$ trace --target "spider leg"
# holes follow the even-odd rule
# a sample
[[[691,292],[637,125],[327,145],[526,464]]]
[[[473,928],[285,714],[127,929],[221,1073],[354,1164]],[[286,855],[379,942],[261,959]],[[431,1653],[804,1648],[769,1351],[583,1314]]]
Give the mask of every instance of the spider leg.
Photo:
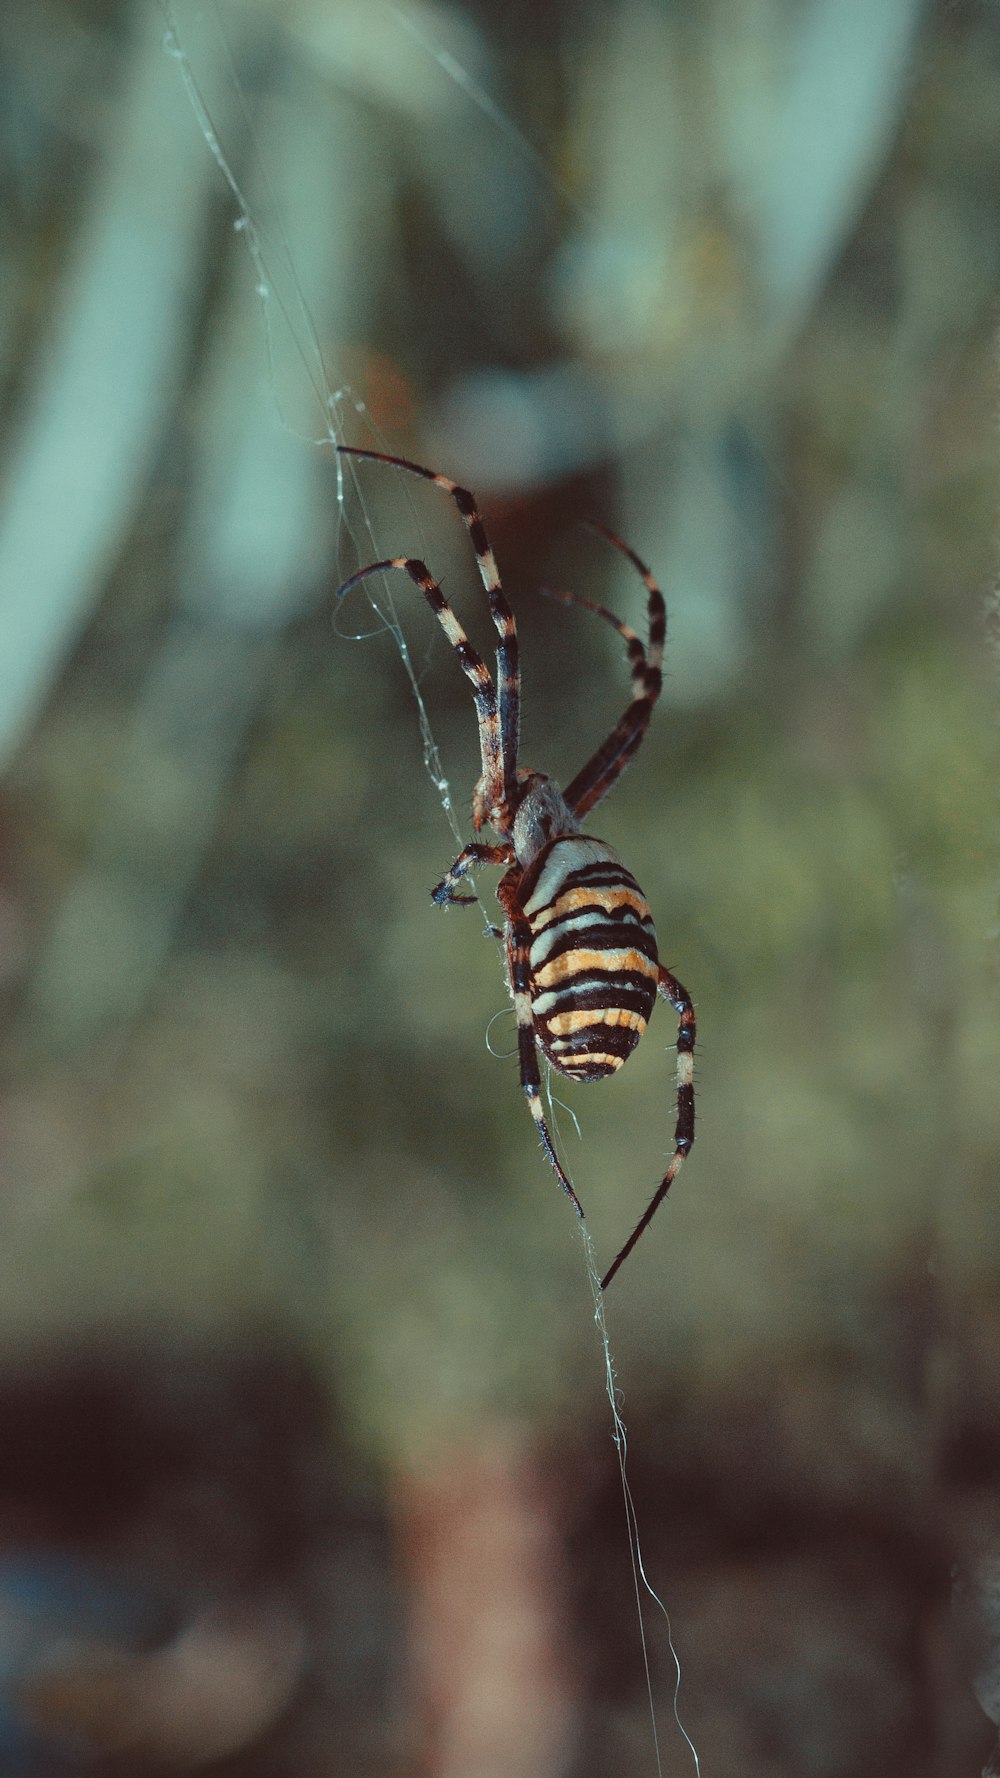
[[[478,719],[483,779],[496,803],[505,805],[500,724],[495,688],[488,669],[471,643],[438,584],[422,561],[408,557],[398,557],[370,564],[352,575],[339,589],[337,597],[342,598],[356,585],[372,574],[394,569],[404,570],[420,589],[437,617],[456,653],[463,671],[472,684]]]
[[[508,916],[508,965],[517,1026],[521,1083],[546,1156],[561,1186],[571,1201],[580,1219],[584,1218],[583,1209],[575,1191],[559,1161],[543,1114],[540,1077],[533,1016],[529,991],[530,971],[529,956],[531,937],[528,922],[512,911],[512,892],[504,893],[506,878],[498,887],[498,896]]]
[[[604,607],[574,594],[555,594],[566,603],[583,605],[611,624],[625,640],[632,669],[633,699],[614,729],[567,787],[564,798],[579,820],[609,791],[643,740],[662,687],[661,667],[666,633],[666,611],[662,593],[645,564],[616,534],[599,524],[589,527],[605,538],[631,562],[647,587],[649,640],[647,653],[635,632]]]
[[[449,478],[404,458],[355,447],[339,446],[338,453],[382,462],[405,469],[444,490],[454,500],[473,545],[481,578],[487,594],[491,617],[499,638],[496,654],[497,666],[497,686],[503,782],[502,796],[497,796],[495,783],[488,778],[487,787],[493,799],[491,808],[513,810],[519,743],[520,697],[519,649],[515,617],[503,590],[494,555],[472,493]]]
[[[494,846],[473,842],[466,846],[455,860],[446,876],[432,891],[432,898],[436,904],[443,906],[454,905],[475,905],[478,899],[476,895],[462,895],[455,893],[456,884],[476,865],[489,865],[510,864],[513,857],[513,848],[509,842]]]
[[[682,985],[662,964],[659,970],[658,990],[678,1014],[677,1061],[677,1118],[674,1137],[674,1152],[664,1177],[645,1212],[601,1281],[601,1290],[605,1290],[651,1220],[670,1187],[693,1143],[695,1122],[693,1079],[693,1060],[696,1030],[695,1012],[689,995]]]
[[[564,798],[577,819],[581,821],[603,798],[619,778],[644,738],[650,722],[652,703],[647,697],[633,701],[607,740],[564,792]]]
[[[579,607],[591,611],[614,628],[624,640],[632,672],[633,691],[637,697],[645,691],[648,664],[644,645],[638,634],[606,607],[574,591],[542,585],[538,590],[545,597],[565,604]]]

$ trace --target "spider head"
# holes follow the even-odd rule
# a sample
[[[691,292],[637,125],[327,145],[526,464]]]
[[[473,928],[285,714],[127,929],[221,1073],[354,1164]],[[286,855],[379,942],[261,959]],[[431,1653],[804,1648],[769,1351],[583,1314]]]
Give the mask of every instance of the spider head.
[[[540,773],[521,770],[518,775],[519,798],[514,815],[512,836],[516,858],[521,867],[527,868],[543,848],[554,839],[580,832],[578,823],[554,781]]]

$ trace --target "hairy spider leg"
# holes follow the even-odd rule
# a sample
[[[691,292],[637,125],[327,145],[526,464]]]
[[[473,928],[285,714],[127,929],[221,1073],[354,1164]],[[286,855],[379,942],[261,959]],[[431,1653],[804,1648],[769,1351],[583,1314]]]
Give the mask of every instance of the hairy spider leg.
[[[601,1281],[601,1290],[605,1290],[649,1224],[670,1187],[693,1144],[695,1123],[693,1069],[696,1026],[694,1007],[686,990],[673,974],[661,965],[659,971],[658,990],[678,1014],[677,1061],[677,1117],[674,1139],[674,1152],[664,1177],[649,1205]]]
[[[520,702],[519,650],[515,617],[503,590],[495,558],[472,493],[449,478],[404,458],[358,447],[338,446],[338,453],[381,462],[407,470],[447,492],[455,502],[472,542],[481,578],[487,594],[491,617],[499,637],[496,653],[497,681],[503,784],[502,799],[495,796],[495,782],[487,778],[486,791],[493,799],[486,813],[492,825],[497,825],[492,816],[502,805],[507,812],[507,821],[501,820],[498,831],[505,831],[513,810],[519,744]]]
[[[632,674],[633,694],[638,696],[645,690],[648,664],[644,645],[637,632],[600,603],[574,591],[542,585],[538,590],[545,597],[563,604],[583,608],[597,615],[617,631],[625,641]]]
[[[479,897],[454,893],[457,885],[475,866],[510,864],[514,857],[513,843],[508,841],[495,846],[474,842],[467,845],[455,860],[446,876],[432,891],[432,900],[439,905],[476,905]]]
[[[488,669],[471,643],[438,584],[424,563],[415,557],[396,557],[368,565],[351,576],[339,589],[337,598],[342,598],[356,585],[371,575],[393,569],[405,571],[419,588],[437,617],[456,653],[463,670],[472,685],[478,718],[483,780],[498,805],[508,807],[504,790],[501,735],[495,688]]]
[[[544,1152],[562,1188],[570,1199],[580,1219],[584,1220],[584,1211],[575,1191],[559,1161],[544,1116],[541,1099],[541,1087],[530,988],[530,961],[531,929],[518,907],[517,891],[523,872],[516,866],[500,881],[496,894],[507,918],[508,950],[508,966],[517,1027],[520,1077]]]
[[[666,638],[666,609],[662,591],[644,562],[630,546],[614,531],[595,520],[587,520],[585,527],[609,543],[626,557],[639,574],[647,588],[648,657],[644,663],[647,678],[661,670]],[[569,594],[570,600],[583,603],[612,625],[625,640],[633,666],[633,681],[636,677],[637,657],[646,653],[636,632],[609,610],[596,602],[584,599],[575,594]]]
[[[648,591],[648,654],[635,632],[604,607],[570,592],[556,594],[563,602],[584,606],[611,624],[625,640],[632,669],[633,699],[614,729],[567,787],[564,798],[579,820],[607,794],[643,740],[662,687],[662,662],[666,633],[666,610],[662,593],[644,562],[615,532],[593,522],[588,527],[607,540],[627,558],[641,576]]]

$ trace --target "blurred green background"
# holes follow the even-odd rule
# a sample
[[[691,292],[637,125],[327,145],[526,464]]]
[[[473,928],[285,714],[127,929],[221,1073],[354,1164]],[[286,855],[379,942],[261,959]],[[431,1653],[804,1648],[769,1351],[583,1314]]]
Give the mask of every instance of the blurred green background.
[[[5,1000],[0,1267],[0,1430],[18,1400],[0,1469],[0,1551],[54,1549],[165,1587],[178,1621],[254,1599],[293,1662],[269,1716],[183,1758],[240,1772],[543,1778],[654,1771],[622,1502],[583,1253],[522,1103],[487,872],[481,914],[435,911],[428,896],[468,834],[478,754],[469,687],[417,594],[401,576],[334,598],[355,567],[398,551],[426,558],[484,651],[492,636],[464,529],[444,497],[374,463],[338,480],[331,439],[407,453],[475,488],[522,632],[525,762],[567,782],[623,709],[629,682],[619,640],[587,616],[538,599],[539,585],[571,586],[640,623],[642,586],[577,521],[610,523],[652,564],[669,603],[665,694],[637,763],[589,825],[621,852],[651,900],[663,955],[696,1000],[698,1138],[690,1162],[606,1299],[646,1567],[672,1610],[685,1718],[710,1778],[978,1773],[996,1734],[974,1698],[975,1613],[952,1608],[953,1569],[970,1597],[1000,1527],[996,720],[996,342],[1000,16],[991,4],[782,0],[527,5],[9,0],[0,18],[4,411],[0,547],[0,972]],[[564,1153],[606,1265],[658,1183],[673,1128],[673,1021],[662,1005],[629,1068],[595,1092],[557,1083]],[[110,1512],[65,1517],[65,1500],[120,1499],[117,1443],[65,1432],[96,1382],[145,1483]],[[673,1672],[661,1624],[650,1625],[665,1772],[693,1769],[669,1715]],[[458,838],[431,778],[402,641],[449,784]],[[58,1724],[109,1750],[72,1686]],[[184,1760],[135,1731],[131,1771]],[[213,1506],[178,1515],[166,1471]],[[27,1740],[5,1770],[57,1769]],[[205,1426],[223,1455],[204,1483]],[[275,1556],[266,1526],[299,1527]],[[216,1536],[236,1519],[239,1560]]]

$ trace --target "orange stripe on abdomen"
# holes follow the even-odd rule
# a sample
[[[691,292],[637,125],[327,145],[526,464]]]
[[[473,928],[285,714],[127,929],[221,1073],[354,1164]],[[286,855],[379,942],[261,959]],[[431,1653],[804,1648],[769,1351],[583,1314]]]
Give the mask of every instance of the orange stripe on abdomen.
[[[555,1068],[577,1079],[597,1079],[621,1066],[644,1032],[657,993],[658,971],[655,932],[649,908],[636,882],[611,848],[586,836],[567,836],[553,843],[542,861],[525,909],[531,935],[530,1002],[538,1041]]]

